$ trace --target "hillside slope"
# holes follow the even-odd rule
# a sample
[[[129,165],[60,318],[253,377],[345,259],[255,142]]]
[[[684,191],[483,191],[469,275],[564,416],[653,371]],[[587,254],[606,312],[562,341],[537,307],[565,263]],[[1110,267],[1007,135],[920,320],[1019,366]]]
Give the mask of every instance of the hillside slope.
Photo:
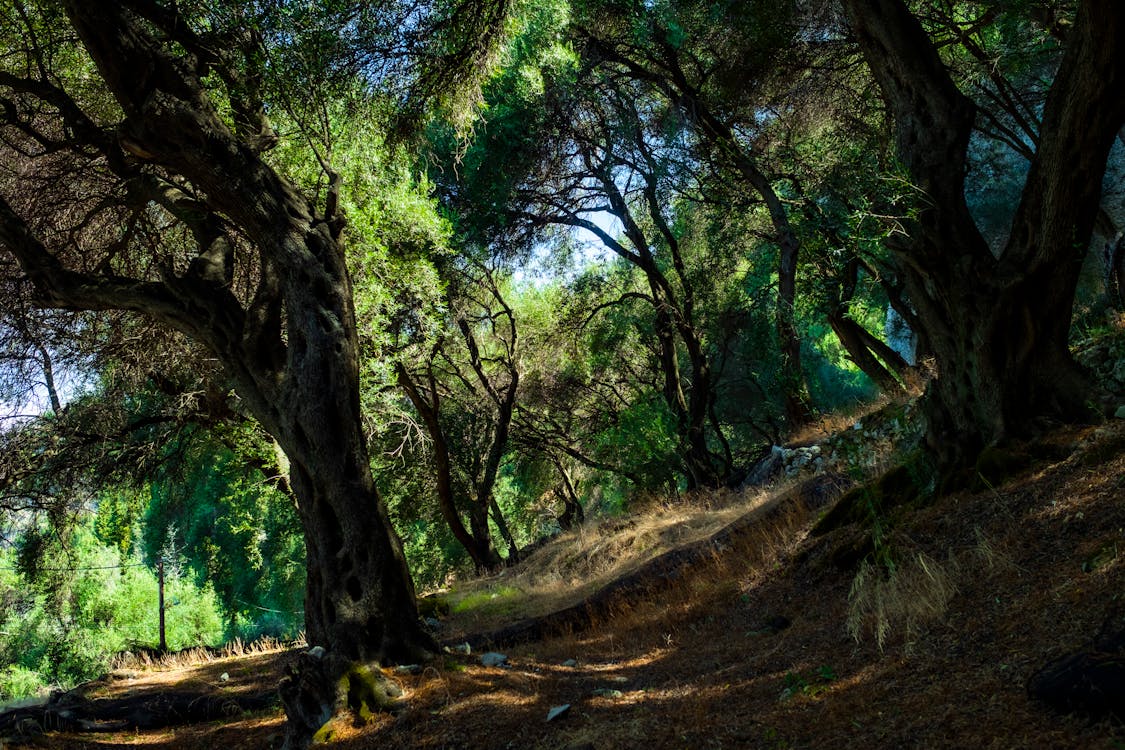
[[[1034,448],[1040,458],[1003,485],[980,493],[958,493],[882,527],[878,555],[896,570],[868,566],[859,577],[847,553],[862,534],[854,525],[815,539],[808,535],[817,511],[765,512],[705,558],[615,602],[579,630],[504,649],[507,666],[483,667],[477,654],[455,654],[415,675],[393,674],[405,689],[405,709],[361,727],[338,726],[337,747],[468,748],[810,748],[814,747],[1117,748],[1125,744],[1125,731],[1117,724],[1057,714],[1027,697],[1026,682],[1051,658],[1091,645],[1108,618],[1120,608],[1125,578],[1125,422],[1056,432]],[[49,747],[100,748],[134,745],[156,748],[269,747],[279,743],[283,718],[278,710],[164,731],[48,736]],[[462,597],[441,627],[451,640],[526,614],[534,594],[510,583],[529,571],[513,571],[477,586],[478,597]],[[190,670],[151,675],[151,690],[199,676]],[[617,522],[625,530],[656,523],[676,508],[654,506],[650,518]],[[564,552],[543,550],[524,565],[553,561],[555,575]],[[719,527],[740,516],[737,497],[720,503],[728,514]],[[566,601],[567,577],[559,574],[553,602]],[[569,711],[548,722],[550,708],[569,704]],[[686,544],[706,538],[707,530],[696,529]],[[146,690],[143,675],[129,689]]]

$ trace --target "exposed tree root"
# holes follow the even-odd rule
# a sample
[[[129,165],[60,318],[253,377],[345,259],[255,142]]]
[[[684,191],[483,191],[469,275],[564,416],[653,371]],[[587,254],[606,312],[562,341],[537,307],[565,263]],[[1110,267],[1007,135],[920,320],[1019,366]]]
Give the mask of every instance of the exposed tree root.
[[[88,700],[77,691],[55,693],[46,704],[13,709],[0,714],[0,739],[9,740],[26,739],[48,731],[107,732],[155,729],[192,724],[227,718],[238,713],[275,708],[279,701],[275,690],[246,695],[219,695],[180,691],[139,694],[122,698]]]

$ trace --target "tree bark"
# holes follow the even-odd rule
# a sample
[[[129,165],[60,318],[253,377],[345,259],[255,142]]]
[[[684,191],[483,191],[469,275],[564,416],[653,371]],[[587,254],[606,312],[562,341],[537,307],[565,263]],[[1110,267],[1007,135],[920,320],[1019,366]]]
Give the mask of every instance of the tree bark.
[[[875,356],[863,334],[868,333],[863,327],[845,315],[837,313],[828,316],[828,323],[851,359],[871,380],[884,393],[893,394],[903,391],[903,385],[890,370]]]
[[[1107,242],[1104,249],[1104,264],[1106,283],[1106,293],[1110,306],[1119,311],[1125,311],[1125,234],[1119,234]]]
[[[927,394],[928,444],[946,468],[970,465],[985,447],[1034,433],[1047,421],[1073,422],[1090,416],[1091,381],[1069,355],[1068,336],[1079,270],[1091,237],[1109,149],[1125,118],[1125,59],[1117,43],[1125,29],[1125,6],[1113,0],[1084,0],[1068,37],[1062,62],[1048,95],[1039,140],[1007,244],[998,257],[993,255],[968,212],[964,191],[968,143],[977,107],[957,90],[925,31],[901,0],[844,0],[855,35],[895,119],[897,155],[918,190],[917,215],[907,222],[909,239],[888,242],[925,337],[936,358],[938,373]]]
[[[466,528],[461,518],[453,476],[453,470],[448,441],[440,420],[440,400],[437,389],[437,384],[431,372],[429,378],[429,400],[400,362],[396,367],[398,382],[418,412],[433,442],[434,458],[434,479],[439,508],[454,537],[468,553],[477,571],[483,572],[497,568],[501,562],[491,545],[487,524],[487,507],[483,512],[477,511],[474,503],[469,503],[470,528]]]
[[[900,355],[848,316],[849,305],[855,293],[860,265],[856,258],[847,263],[832,310],[827,317],[830,326],[854,363],[885,393],[900,393],[905,386],[899,379],[909,367]]]
[[[564,532],[584,523],[585,518],[583,509],[575,487],[568,470],[562,460],[557,456],[552,454],[550,457],[553,465],[559,473],[562,484],[562,490],[560,494],[564,504],[564,511],[558,518],[559,526]]]
[[[49,81],[4,81],[43,98],[85,145],[102,153],[105,166],[127,187],[126,201],[139,194],[138,209],[165,210],[191,230],[199,253],[184,272],[164,268],[158,281],[126,278],[90,261],[82,272],[67,268],[9,202],[0,198],[0,237],[36,288],[44,306],[91,310],[124,309],[143,313],[198,340],[216,355],[248,409],[275,438],[290,461],[292,485],[304,527],[307,553],[306,630],[308,640],[348,659],[387,661],[417,660],[437,647],[418,619],[413,587],[399,543],[373,481],[360,420],[356,333],[350,283],[339,238],[339,217],[317,214],[314,204],[262,160],[254,147],[233,134],[215,109],[200,77],[205,68],[194,55],[156,38],[135,11],[121,5],[68,0],[64,5],[71,23],[124,114],[116,140],[94,124],[64,92]],[[256,253],[257,290],[247,299],[238,298],[230,286],[233,254],[227,228],[246,239]],[[51,217],[39,221],[53,241]]]

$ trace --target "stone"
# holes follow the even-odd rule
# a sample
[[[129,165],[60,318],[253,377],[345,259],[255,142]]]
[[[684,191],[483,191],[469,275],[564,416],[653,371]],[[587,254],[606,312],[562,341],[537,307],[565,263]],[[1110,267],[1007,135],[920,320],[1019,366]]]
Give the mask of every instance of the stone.
[[[230,679],[229,673],[225,672],[220,675],[219,680],[223,682],[228,682]]]
[[[573,668],[578,666],[578,663],[576,659],[568,659],[560,664],[565,667]]]
[[[1080,652],[1067,655],[1048,663],[1030,678],[1027,685],[1028,694],[1062,713],[1075,713],[1095,720],[1109,716],[1120,720],[1125,718],[1125,661],[1119,653],[1089,652]]]
[[[786,452],[784,448],[774,445],[766,456],[757,462],[750,470],[740,486],[743,489],[763,486],[769,483],[783,472],[786,456]]]
[[[1125,405],[1122,405],[1117,408],[1114,415],[1116,419],[1125,419]]]
[[[624,695],[622,691],[610,688],[597,688],[592,691],[593,695],[598,697],[617,698],[622,698]]]
[[[508,657],[502,653],[494,652],[488,652],[481,655],[480,660],[482,665],[486,667],[501,667],[507,665]]]
[[[415,675],[419,674],[423,671],[423,667],[419,664],[408,664],[406,665],[400,665],[395,667],[393,671],[397,674],[406,674]]]
[[[436,631],[440,630],[443,626],[441,622],[437,619],[433,617],[425,617],[423,621],[427,628],[428,628],[432,631]]]
[[[555,706],[550,709],[547,715],[547,721],[549,722],[566,715],[569,711],[571,707],[570,704],[562,704],[564,705]]]
[[[469,655],[473,652],[470,644],[468,642],[456,645],[451,648],[446,647],[446,650],[450,653],[455,653]]]

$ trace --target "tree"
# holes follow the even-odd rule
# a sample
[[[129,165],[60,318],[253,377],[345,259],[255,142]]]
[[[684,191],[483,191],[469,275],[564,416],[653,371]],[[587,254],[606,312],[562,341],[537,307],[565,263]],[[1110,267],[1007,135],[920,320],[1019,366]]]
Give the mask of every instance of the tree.
[[[592,4],[575,25],[575,35],[589,61],[613,75],[626,75],[672,106],[691,127],[701,146],[698,157],[712,161],[719,170],[732,175],[765,205],[778,251],[775,325],[782,366],[781,383],[787,421],[791,429],[812,420],[813,412],[801,360],[801,343],[795,320],[796,281],[801,244],[777,179],[763,157],[769,150],[770,115],[761,116],[772,89],[770,78],[777,75],[778,59],[787,58],[786,71],[799,70],[804,57],[794,42],[793,4],[787,3],[742,3],[727,8],[719,22],[713,5],[690,3],[659,3],[654,6]],[[775,111],[794,108],[792,99]]]
[[[72,1],[9,8],[5,22],[6,42],[13,51],[0,74],[4,103],[4,174],[0,210],[0,240],[36,290],[41,307],[135,311],[193,338],[216,356],[246,408],[284,449],[305,535],[307,560],[306,623],[308,639],[347,659],[413,660],[436,647],[417,619],[413,588],[396,534],[373,483],[359,409],[356,323],[344,250],[344,217],[337,212],[339,181],[321,153],[327,188],[318,198],[306,195],[266,157],[277,138],[264,111],[262,82],[270,49],[256,21],[235,10],[233,16],[141,0],[108,5]],[[450,68],[475,72],[480,54],[493,48],[487,34],[472,34],[449,41],[421,78],[438,88]],[[388,17],[366,7],[322,8],[336,22],[334,39]],[[506,7],[500,2],[471,15],[474,30],[499,28]],[[442,28],[463,31],[457,23],[435,24],[444,9],[430,7],[410,29],[420,34]],[[371,74],[379,49],[365,49],[353,68]]]
[[[491,542],[490,516],[509,546],[509,562],[517,562],[520,553],[494,497],[501,461],[509,449],[509,437],[519,392],[520,374],[518,363],[519,332],[515,313],[506,300],[494,268],[470,259],[464,268],[456,268],[454,260],[443,264],[448,284],[454,331],[439,331],[436,341],[430,342],[420,362],[396,362],[397,381],[418,414],[429,437],[433,456],[434,484],[441,513],[457,541],[467,550],[478,572],[497,568],[502,562]],[[461,519],[463,509],[470,519],[467,529]],[[482,352],[481,335],[490,347]]]
[[[1066,35],[1065,50],[1049,89],[1023,189],[1006,243],[993,253],[969,211],[965,195],[968,146],[982,109],[956,87],[930,36],[902,0],[844,1],[853,31],[893,117],[898,158],[915,191],[911,209],[903,222],[905,232],[886,241],[925,338],[936,357],[938,373],[927,394],[928,443],[946,468],[970,465],[984,448],[1034,433],[1045,420],[1075,421],[1090,417],[1091,381],[1069,354],[1068,337],[1078,275],[1093,230],[1109,148],[1125,120],[1125,59],[1117,42],[1125,28],[1125,6],[1111,0],[1083,0]]]
[[[659,114],[644,110],[659,105],[634,86],[587,70],[572,90],[561,94],[561,115],[565,122],[552,159],[544,163],[544,172],[530,177],[520,187],[510,208],[514,217],[532,226],[558,226],[586,230],[641,276],[638,288],[625,291],[621,298],[598,307],[592,315],[632,300],[649,305],[654,349],[662,382],[660,389],[682,444],[679,452],[689,488],[720,485],[730,471],[729,446],[714,412],[716,383],[705,333],[697,318],[697,289],[702,280],[688,266],[674,215],[677,175],[673,145],[661,138]],[[616,237],[594,219],[608,214],[622,226],[622,236]]]

